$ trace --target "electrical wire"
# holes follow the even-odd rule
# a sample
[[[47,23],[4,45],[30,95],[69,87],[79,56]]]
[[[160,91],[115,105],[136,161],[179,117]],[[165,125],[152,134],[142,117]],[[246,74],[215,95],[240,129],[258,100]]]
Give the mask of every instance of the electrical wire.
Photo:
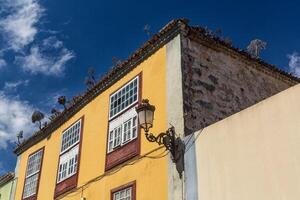
[[[110,176],[118,172],[122,169],[127,166],[131,166],[142,160],[144,158],[155,159],[159,159],[164,157],[168,155],[169,153],[170,152],[164,153],[167,151],[165,150],[161,153],[155,156],[147,156],[163,148],[165,147],[163,146],[159,146],[158,148],[154,149],[153,150],[146,153],[145,154],[138,157],[134,160],[130,162],[130,161],[123,164],[118,167],[104,173],[88,181],[84,184],[81,186],[67,192],[56,198],[56,200],[61,199],[67,196],[70,197],[72,197],[78,195],[79,192],[83,193],[83,191],[89,187],[91,183],[93,183],[102,179],[108,176]]]
[[[166,148],[164,151],[159,154],[155,156],[144,156],[147,158],[154,159],[158,159],[166,156],[169,152],[168,152],[164,155],[163,155],[167,150]],[[162,155],[162,156],[161,157],[161,155]]]
[[[186,153],[190,150],[190,149],[195,143],[197,139],[198,139],[201,134],[203,130],[204,129],[201,129],[198,134],[192,142],[190,146],[186,146],[185,154]],[[192,133],[191,135],[193,135]]]
[[[170,152],[166,149],[162,152],[155,156],[148,156],[151,154],[165,147],[163,146],[161,146],[157,148],[151,151],[150,151],[143,155],[138,157],[134,160],[130,162],[127,162],[112,170],[106,172],[88,181],[84,184],[83,185],[70,191],[56,198],[56,200],[61,199],[67,196],[70,197],[76,196],[79,193],[83,194],[83,191],[89,187],[91,183],[97,182],[98,181],[108,176],[110,176],[118,172],[122,169],[127,166],[131,166],[142,160],[144,158],[155,159],[159,159],[164,157],[168,155],[169,153]],[[194,140],[191,140],[193,136],[193,134],[192,133],[185,144],[186,148],[185,153],[187,153],[194,144],[199,137],[203,130],[202,128],[199,133],[197,135]],[[189,145],[190,141],[192,143]],[[181,197],[184,199],[184,196]],[[167,153],[164,152],[168,151],[167,152]]]
[[[190,141],[193,136],[193,134],[190,134],[190,135],[186,143],[185,144],[186,147],[188,145]]]

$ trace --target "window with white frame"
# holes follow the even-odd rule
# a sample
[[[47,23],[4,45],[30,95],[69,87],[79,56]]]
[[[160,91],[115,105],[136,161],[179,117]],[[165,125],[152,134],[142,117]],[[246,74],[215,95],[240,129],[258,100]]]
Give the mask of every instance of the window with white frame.
[[[71,127],[64,131],[62,135],[61,150],[59,162],[58,173],[57,183],[59,183],[63,181],[77,173],[78,164],[79,144],[80,140],[81,124],[81,120],[79,120],[71,126]]]
[[[126,188],[113,193],[113,200],[132,200],[132,187],[128,187],[130,188]]]
[[[132,80],[110,96],[110,112],[109,114],[111,120],[114,116],[115,116],[134,104],[137,103],[138,99],[139,81],[139,76],[138,76]]]
[[[60,159],[59,167],[58,172],[58,182],[60,182],[70,177],[75,174],[76,174],[77,170],[78,159],[79,145],[79,144],[77,145],[69,151],[61,156]]]
[[[43,149],[42,149],[37,152],[31,155],[28,159],[27,169],[26,172],[24,188],[23,195],[23,199],[26,198],[27,198],[36,194],[37,190],[38,181],[41,167],[42,157],[43,153]]]
[[[109,126],[108,147],[108,153],[113,151],[115,148],[123,145],[136,138],[137,136],[137,114],[135,110],[135,108],[131,108],[131,109],[119,116],[115,119],[110,122],[109,121]]]
[[[79,121],[78,121],[66,130],[64,132],[62,136],[61,150],[61,154],[62,153],[66,151],[74,146],[78,143],[79,143],[80,139],[81,121],[80,119]]]

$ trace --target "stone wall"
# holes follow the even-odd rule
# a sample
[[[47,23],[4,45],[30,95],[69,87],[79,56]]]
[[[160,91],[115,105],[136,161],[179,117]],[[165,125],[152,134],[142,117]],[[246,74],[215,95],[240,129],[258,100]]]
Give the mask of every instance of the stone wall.
[[[280,80],[271,75],[264,72],[256,67],[260,67],[268,71],[266,68],[252,61],[248,61],[240,56],[231,52],[225,48],[219,48],[216,44],[208,45],[187,37],[183,37],[181,41],[182,49],[182,61],[184,110],[185,134],[188,135],[213,123],[229,116],[264,99],[290,87],[296,83],[289,81]]]

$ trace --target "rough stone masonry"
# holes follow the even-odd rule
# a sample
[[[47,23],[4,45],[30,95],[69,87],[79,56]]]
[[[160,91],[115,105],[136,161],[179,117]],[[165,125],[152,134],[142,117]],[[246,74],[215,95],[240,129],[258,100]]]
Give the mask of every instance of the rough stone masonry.
[[[296,83],[288,79],[282,75],[282,78],[278,78],[278,74],[274,76],[272,71],[258,63],[249,59],[245,58],[237,52],[214,42],[210,42],[206,40],[196,39],[185,35],[181,40],[183,82],[184,114],[185,130],[185,134],[188,135],[211,124],[227,117],[260,101],[279,92],[288,88]]]

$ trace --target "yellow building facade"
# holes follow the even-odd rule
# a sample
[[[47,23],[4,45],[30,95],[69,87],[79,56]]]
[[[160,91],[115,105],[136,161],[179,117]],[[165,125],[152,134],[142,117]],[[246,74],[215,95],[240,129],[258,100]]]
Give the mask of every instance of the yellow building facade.
[[[111,199],[111,190],[135,181],[136,199],[167,199],[167,157],[163,157],[158,159],[150,159],[158,155],[162,155],[164,149],[158,148],[157,144],[153,144],[146,141],[141,133],[136,140],[140,140],[140,153],[132,159],[124,162],[108,170],[105,169],[107,150],[109,111],[109,103],[110,95],[134,78],[138,76],[140,79],[140,94],[142,98],[148,98],[157,108],[155,115],[155,126],[153,131],[166,130],[166,48],[162,47],[157,52],[126,75],[118,80],[114,85],[110,87],[85,106],[49,136],[31,147],[22,154],[22,158],[20,162],[20,174],[16,194],[16,199],[22,199],[25,176],[29,156],[40,149],[44,148],[39,185],[36,198],[45,200],[54,198],[55,190],[57,179],[60,148],[62,141],[62,133],[75,122],[82,118],[81,126],[82,130],[81,138],[80,159],[78,170],[78,181],[76,189],[63,194],[56,199],[79,199],[84,196],[87,199]],[[151,158],[146,157],[148,154]]]

